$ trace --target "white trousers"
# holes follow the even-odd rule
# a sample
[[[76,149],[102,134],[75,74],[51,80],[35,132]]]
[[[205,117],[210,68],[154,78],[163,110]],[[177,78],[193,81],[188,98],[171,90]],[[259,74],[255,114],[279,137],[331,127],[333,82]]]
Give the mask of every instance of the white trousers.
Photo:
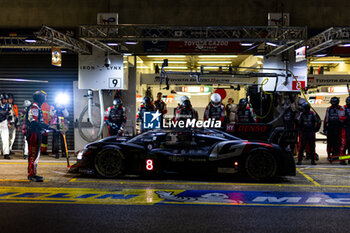
[[[1,122],[0,123],[0,133],[2,145],[2,151],[4,155],[9,155],[9,135],[8,122],[9,121],[5,120]]]
[[[14,124],[9,128],[9,150],[12,151],[12,149],[16,136],[16,128]]]
[[[24,138],[24,155],[28,156],[29,151],[28,144],[26,137],[25,135]]]

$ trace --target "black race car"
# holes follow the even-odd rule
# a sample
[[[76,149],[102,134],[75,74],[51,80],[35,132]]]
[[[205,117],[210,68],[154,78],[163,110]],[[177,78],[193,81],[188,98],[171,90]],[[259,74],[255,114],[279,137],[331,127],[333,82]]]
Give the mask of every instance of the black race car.
[[[87,145],[77,155],[77,163],[72,166],[70,171],[91,174],[97,174],[103,177],[111,178],[121,176],[124,174],[152,174],[164,172],[179,173],[191,172],[220,173],[240,173],[246,175],[257,181],[261,181],[269,179],[275,176],[294,176],[296,172],[295,163],[291,153],[274,144],[249,141],[240,139],[221,131],[212,129],[201,128],[199,129],[162,129],[145,132],[128,140],[112,136]]]

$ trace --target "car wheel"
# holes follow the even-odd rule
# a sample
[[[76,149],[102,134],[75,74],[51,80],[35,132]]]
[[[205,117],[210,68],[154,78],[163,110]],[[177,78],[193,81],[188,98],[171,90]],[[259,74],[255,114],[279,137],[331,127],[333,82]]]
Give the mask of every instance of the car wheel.
[[[104,149],[96,155],[94,163],[95,165],[96,170],[98,173],[100,175],[107,178],[113,178],[121,175],[122,174],[123,164],[123,159],[122,155],[118,150],[112,149]]]
[[[277,163],[275,158],[270,151],[263,149],[256,149],[258,150],[251,151],[248,156],[245,162],[245,169],[249,177],[257,181],[264,181],[269,179],[275,176],[277,171]]]

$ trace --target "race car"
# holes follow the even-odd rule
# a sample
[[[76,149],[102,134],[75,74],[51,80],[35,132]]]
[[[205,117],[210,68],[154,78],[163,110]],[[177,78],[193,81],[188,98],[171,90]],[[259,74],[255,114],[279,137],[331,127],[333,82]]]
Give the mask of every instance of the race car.
[[[256,181],[264,181],[276,176],[294,176],[296,173],[295,163],[291,153],[274,144],[243,140],[221,131],[213,129],[201,128],[194,129],[160,129],[145,132],[130,139],[125,139],[115,136],[108,137],[87,145],[77,155],[77,163],[70,168],[70,172],[93,174],[108,178],[119,177],[126,174],[141,174],[141,175],[165,173],[195,173],[204,172],[205,174],[212,173],[239,173],[248,176]]]

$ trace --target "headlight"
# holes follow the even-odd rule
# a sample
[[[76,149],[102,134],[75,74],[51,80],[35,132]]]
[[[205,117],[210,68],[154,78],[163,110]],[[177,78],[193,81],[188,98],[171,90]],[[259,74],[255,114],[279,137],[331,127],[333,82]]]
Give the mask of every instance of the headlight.
[[[79,152],[77,155],[77,159],[80,160],[82,159],[83,155],[86,150],[87,149],[84,149],[80,151]]]

